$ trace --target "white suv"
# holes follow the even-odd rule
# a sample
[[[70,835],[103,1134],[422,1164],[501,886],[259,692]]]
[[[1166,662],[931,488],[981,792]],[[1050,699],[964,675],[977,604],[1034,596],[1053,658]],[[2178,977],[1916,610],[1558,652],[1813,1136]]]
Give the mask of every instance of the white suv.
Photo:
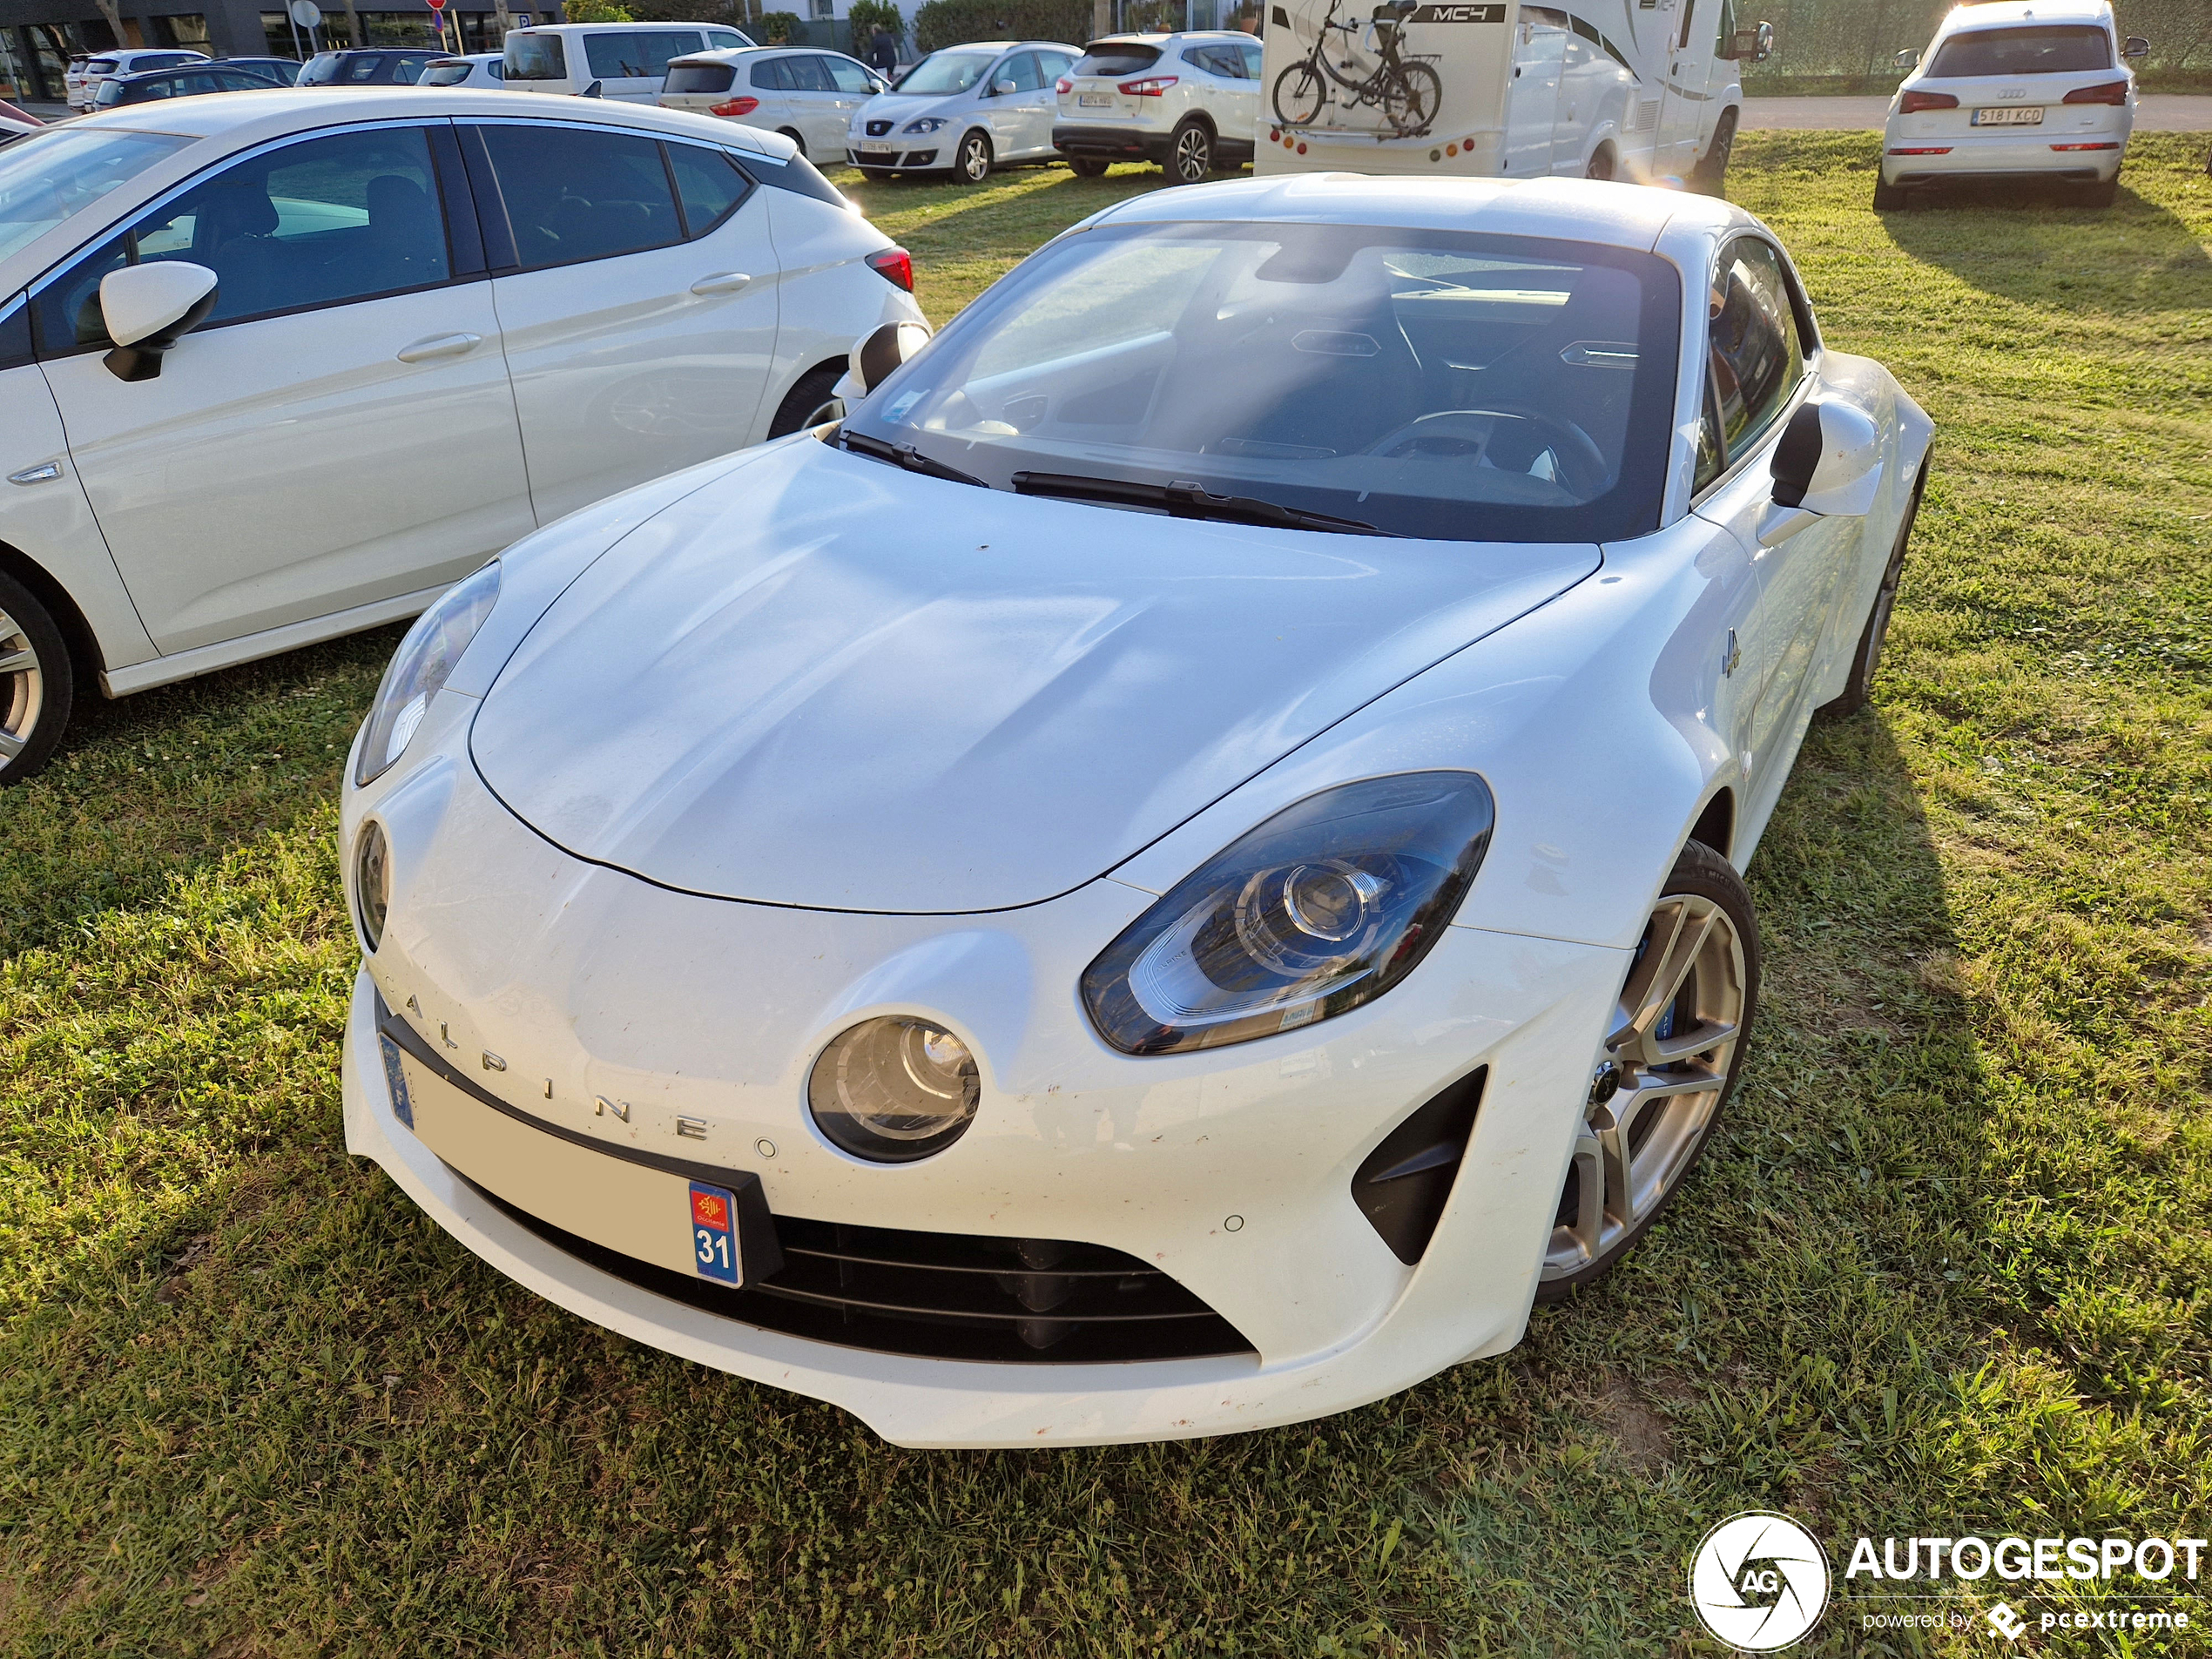
[[[1161,165],[1173,183],[1199,183],[1214,169],[1242,164],[1253,157],[1260,106],[1261,43],[1250,35],[1231,30],[1109,37],[1089,44],[1081,60],[1056,84],[1058,111],[1053,128],[1054,146],[1079,176],[1098,177],[1113,160],[1150,159]]]
[[[1955,7],[1940,24],[1925,53],[1901,51],[1898,62],[1911,70],[1890,105],[1872,205],[1878,209],[1902,207],[1913,186],[1952,180],[2040,178],[2079,182],[2094,206],[2111,204],[2134,118],[2134,82],[2124,59],[2148,56],[2149,43],[2134,36],[2119,41],[2108,0],[1984,0]]]
[[[128,49],[95,55],[84,63],[80,71],[73,63],[64,82],[71,108],[83,113],[94,109],[99,85],[108,78],[208,61],[208,55],[192,50],[172,49]]]

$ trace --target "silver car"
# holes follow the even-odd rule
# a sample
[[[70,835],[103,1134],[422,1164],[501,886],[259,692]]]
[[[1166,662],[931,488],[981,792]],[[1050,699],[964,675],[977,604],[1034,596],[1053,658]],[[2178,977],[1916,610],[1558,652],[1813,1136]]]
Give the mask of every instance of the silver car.
[[[1082,55],[1079,48],[1061,43],[1028,41],[964,44],[928,54],[884,94],[864,105],[853,118],[846,146],[855,164],[869,178],[948,171],[968,183],[981,183],[996,165],[1054,159],[1053,126],[1056,108],[1055,86]]]

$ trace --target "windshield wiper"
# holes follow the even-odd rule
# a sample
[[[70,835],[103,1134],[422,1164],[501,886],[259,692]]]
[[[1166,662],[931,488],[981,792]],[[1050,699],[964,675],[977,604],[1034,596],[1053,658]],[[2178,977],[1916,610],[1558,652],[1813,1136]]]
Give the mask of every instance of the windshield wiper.
[[[1012,478],[1016,494],[1163,509],[1171,516],[1384,536],[1399,535],[1361,521],[1250,497],[1211,495],[1199,483],[1178,481],[1163,485],[1105,477],[1018,470]]]
[[[847,428],[842,430],[842,444],[846,449],[929,476],[976,487],[989,488],[985,480],[923,455],[911,443],[894,443],[853,433]]]

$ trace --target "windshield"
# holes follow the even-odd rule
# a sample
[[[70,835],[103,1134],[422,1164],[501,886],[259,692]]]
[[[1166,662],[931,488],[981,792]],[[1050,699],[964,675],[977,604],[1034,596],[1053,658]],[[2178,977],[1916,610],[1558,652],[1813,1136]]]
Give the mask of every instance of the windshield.
[[[64,128],[32,135],[0,152],[0,260],[197,139],[170,134]]]
[[[504,78],[510,80],[564,80],[567,75],[563,39],[556,35],[514,33],[507,37],[504,51]]]
[[[1100,227],[1061,238],[1016,267],[860,405],[845,425],[866,449],[896,444],[996,488],[1074,496],[1070,477],[1238,499],[1359,522],[1393,534],[1458,540],[1594,541],[1642,534],[1656,527],[1670,432],[1681,290],[1670,266],[1644,253],[1517,238],[1345,226],[1199,223]]]
[[[2112,66],[2110,43],[2103,29],[2093,25],[2026,27],[1976,30],[1954,37],[1943,44],[1929,73],[1935,78],[1993,76],[2106,70]]]
[[[921,95],[947,95],[963,92],[973,87],[996,57],[996,53],[954,52],[946,51],[924,58],[896,83],[894,90],[901,93]]]

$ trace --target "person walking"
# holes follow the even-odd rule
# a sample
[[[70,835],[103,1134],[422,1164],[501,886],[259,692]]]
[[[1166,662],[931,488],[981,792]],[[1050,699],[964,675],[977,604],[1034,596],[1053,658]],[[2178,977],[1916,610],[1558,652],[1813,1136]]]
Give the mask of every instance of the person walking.
[[[869,67],[887,80],[894,77],[898,64],[898,54],[895,38],[883,24],[878,24],[873,26],[866,60]]]

